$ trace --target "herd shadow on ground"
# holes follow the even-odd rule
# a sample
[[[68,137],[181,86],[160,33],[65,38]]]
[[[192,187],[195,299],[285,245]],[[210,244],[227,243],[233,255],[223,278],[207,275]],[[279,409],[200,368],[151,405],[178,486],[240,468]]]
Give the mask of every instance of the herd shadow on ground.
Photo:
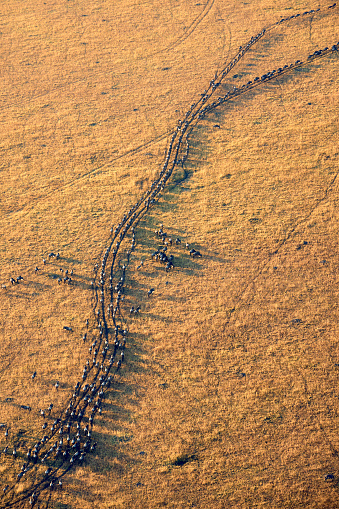
[[[105,400],[102,416],[97,419],[93,433],[93,437],[98,443],[96,456],[90,456],[85,461],[88,468],[95,473],[101,474],[116,468],[118,476],[122,473],[121,462],[116,464],[112,463],[112,459],[116,458],[136,464],[139,460],[129,457],[121,445],[134,438],[125,434],[124,422],[129,422],[132,416],[131,410],[127,410],[124,404],[127,400],[133,405],[137,403],[138,392],[136,387],[131,385],[118,375]],[[203,132],[207,125],[214,125],[218,122],[224,121],[225,112],[222,108],[210,112],[203,124],[197,128],[196,133],[191,143],[191,150],[195,157],[194,165],[188,162],[185,169],[179,167],[168,186],[168,190],[158,203],[156,214],[149,214],[142,224],[144,233],[149,232],[140,239],[140,250],[143,257],[148,253],[149,258],[146,267],[152,263],[152,270],[147,276],[153,282],[158,277],[161,270],[165,270],[163,266],[157,265],[151,260],[152,247],[158,248],[160,244],[153,231],[159,228],[159,216],[171,213],[173,220],[171,225],[165,226],[183,238],[186,232],[176,230],[175,215],[178,210],[178,203],[182,189],[183,177],[186,185],[189,184],[190,177],[199,169],[199,160],[203,162],[208,154]],[[203,252],[202,262],[192,259],[182,245],[181,255],[177,257],[175,270],[181,271],[186,275],[193,277],[203,269],[204,245],[197,245],[193,247]],[[129,340],[127,361],[129,372],[144,370],[139,359],[144,352],[141,346],[143,337],[132,337]],[[137,278],[130,278],[130,285],[134,293],[142,295],[146,301],[148,284],[139,282]],[[253,100],[260,89],[250,92],[244,96],[227,104],[228,115],[238,106],[239,102]],[[74,476],[68,478],[71,492],[91,499],[92,494],[84,495],[83,488]],[[77,275],[76,285],[85,290],[91,290],[90,278]],[[65,265],[81,264],[81,261],[70,258],[64,258]],[[295,71],[288,76],[277,78],[278,81],[295,79]],[[60,274],[55,270],[47,275],[53,280],[60,278]],[[34,283],[40,291],[48,290],[49,286],[39,283]],[[109,426],[114,427],[115,432],[108,432],[104,430]],[[175,296],[164,296],[172,301],[177,300]],[[70,393],[73,388],[69,387]],[[159,315],[155,318],[161,319]]]
[[[204,142],[203,130],[206,129],[206,123],[210,127],[218,122],[225,122],[226,111],[221,109],[211,112],[204,123],[197,130],[191,144],[191,150],[194,154],[195,164],[186,163],[185,171],[179,167],[168,186],[168,190],[161,199],[156,206],[157,214],[150,213],[140,224],[138,237],[139,247],[138,257],[147,261],[144,266],[146,272],[147,282],[139,282],[136,272],[129,279],[126,293],[129,297],[135,295],[142,300],[147,301],[147,290],[165,269],[152,259],[152,251],[157,250],[161,245],[154,232],[159,226],[159,217],[170,214],[173,218],[172,223],[165,226],[164,230],[169,229],[171,235],[185,238],[185,231],[178,231],[175,221],[175,215],[178,210],[178,202],[182,191],[183,177],[186,186],[195,171],[199,170],[199,160],[203,162],[208,154],[208,148]],[[125,408],[124,403],[128,400],[132,405],[136,405],[138,400],[138,392],[122,378],[114,386],[106,400],[103,415],[97,422],[98,429],[94,431],[95,437],[98,442],[97,457],[87,459],[87,464],[90,470],[97,473],[104,473],[108,470],[116,469],[117,475],[121,475],[123,471],[122,463],[137,464],[142,460],[129,456],[121,445],[134,439],[125,433],[124,422],[128,422],[132,416],[132,411]],[[193,277],[203,269],[203,259],[199,262],[191,258],[182,245],[180,254],[175,257],[176,265],[175,270],[181,271],[186,275]],[[129,339],[128,358],[128,368],[130,372],[143,370],[140,361],[140,355],[144,353],[141,346],[145,338],[139,333],[134,342],[133,336]],[[231,113],[238,106],[240,101],[248,104],[255,99],[260,89],[248,92],[250,93],[227,104],[227,114]],[[80,496],[84,496],[80,481],[71,478],[71,491]],[[301,72],[296,70],[287,75],[277,78],[282,85],[296,78]],[[100,428],[119,421],[118,425],[114,424],[116,433],[108,433]],[[165,295],[164,300],[177,301],[176,297],[172,295]],[[161,320],[161,316],[153,314],[148,311],[148,317]],[[193,248],[203,251],[204,245],[197,245]],[[112,463],[112,457],[122,460],[116,464]],[[120,395],[116,396],[116,387]],[[302,72],[309,72],[306,67]],[[127,321],[135,318],[130,316]],[[223,260],[217,256],[218,261]],[[216,259],[215,255],[210,258]],[[87,496],[91,498],[90,492]]]
[[[115,380],[106,396],[101,417],[97,417],[93,433],[93,438],[97,443],[96,453],[86,458],[84,463],[89,470],[95,474],[104,475],[107,471],[116,472],[117,476],[123,473],[124,465],[139,464],[142,459],[128,453],[125,444],[133,439],[126,430],[128,426],[123,426],[133,420],[133,407],[137,407],[139,399],[142,395],[143,388],[131,384],[128,380],[132,378],[134,372],[139,374],[148,368],[140,360],[147,353],[142,346],[147,337],[143,334],[136,332],[129,336],[126,356],[127,378],[124,377],[124,370],[116,376]],[[149,307],[152,301],[147,296],[147,290],[165,272],[165,267],[151,257],[153,250],[162,247],[160,240],[154,233],[158,226],[158,218],[165,210],[170,208],[172,213],[176,206],[175,202],[179,195],[175,192],[165,195],[159,203],[159,207],[156,215],[150,214],[141,223],[137,233],[138,243],[138,251],[137,256],[144,260],[143,277],[141,282],[136,270],[128,276],[125,293],[128,301],[136,298],[138,302]],[[176,255],[174,259],[176,264],[174,270],[183,272],[185,276],[194,277],[203,267],[203,258],[193,259],[185,247],[185,233],[177,229],[174,224],[170,227],[170,233],[173,238],[182,238],[182,244],[172,248]],[[80,482],[73,476],[69,476],[68,481],[68,491],[76,496],[83,497],[91,502],[93,495],[90,489],[85,495]],[[127,328],[129,322],[139,318],[130,315],[127,304],[123,306],[122,313],[125,317]],[[162,297],[172,302],[180,300],[175,296],[164,293]],[[161,315],[153,314],[147,308],[147,316],[152,319],[161,320]],[[200,245],[195,245],[196,250],[204,248]],[[172,246],[167,246],[170,253]],[[167,275],[170,282],[171,273]],[[55,507],[60,507],[56,501]],[[128,400],[128,409],[125,407]]]
[[[129,401],[129,407],[137,404],[136,394],[139,388],[128,383],[122,373],[116,375],[110,389],[106,394],[101,414],[96,420],[91,439],[98,444],[94,453],[85,458],[83,465],[95,474],[103,475],[108,471],[116,471],[117,476],[122,473],[122,464],[130,463],[138,464],[138,458],[130,457],[123,446],[133,438],[126,431],[125,423],[131,420],[131,410],[127,409],[125,403]],[[4,460],[4,453],[7,467],[15,470],[17,461],[23,461],[25,457],[24,451],[28,449],[32,441],[41,439],[42,433],[28,425],[15,431],[6,425],[6,429],[10,429],[10,438],[3,443],[0,455]],[[134,341],[132,336],[129,341],[128,354],[128,370],[141,372],[145,370],[139,361],[142,350],[140,341]],[[90,501],[93,495],[89,489],[85,494],[83,485],[78,491],[79,483],[75,476],[67,476],[67,488],[70,493],[76,494]],[[51,426],[54,420],[59,417],[64,403],[60,402],[50,413],[45,415],[42,420],[46,423],[47,427]],[[68,382],[60,383],[60,388],[67,400],[67,394],[71,395],[73,388]],[[56,489],[48,507],[60,507],[60,498]],[[9,446],[11,450],[18,450],[15,458],[6,455],[3,451],[5,446]],[[19,409],[23,407],[12,398],[6,398],[6,403]],[[38,411],[36,409],[25,406],[24,411],[29,413]],[[54,460],[45,460],[46,468],[53,466]],[[62,504],[65,508],[73,506]]]

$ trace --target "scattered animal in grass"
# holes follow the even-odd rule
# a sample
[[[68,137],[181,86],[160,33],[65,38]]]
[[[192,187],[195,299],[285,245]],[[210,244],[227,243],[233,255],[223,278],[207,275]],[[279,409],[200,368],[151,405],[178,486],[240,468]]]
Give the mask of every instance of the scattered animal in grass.
[[[195,250],[196,249],[191,249],[189,254],[194,258],[197,257],[202,257],[201,253],[200,252]]]
[[[65,413],[67,417],[60,423],[55,421],[51,428],[52,434],[58,430],[58,426],[64,425],[64,432],[60,426],[61,433],[68,433],[67,440],[62,438],[47,451],[39,452],[43,445],[47,444],[51,437],[46,435],[43,439],[37,442],[35,452],[27,454],[27,458],[35,458],[34,461],[42,460],[41,462],[59,455],[71,464],[75,462],[79,462],[83,461],[86,450],[94,450],[96,444],[90,445],[91,432],[94,416],[96,411],[101,412],[100,404],[94,402],[93,397],[99,397],[98,402],[103,397],[104,391],[110,384],[109,370],[108,366],[116,365],[116,373],[120,369],[124,358],[125,339],[121,343],[116,339],[114,346],[114,353],[109,361],[104,364],[107,351],[99,345],[104,339],[103,331],[106,331],[106,340],[107,338],[107,325],[104,314],[104,305],[105,291],[101,293],[102,312],[98,311],[96,318],[98,323],[99,335],[100,339],[91,348],[91,352],[94,347],[93,367],[88,360],[84,369],[84,378],[90,379],[91,370],[98,373],[100,369],[102,373],[100,382],[98,386],[96,381],[87,384],[88,388],[85,390],[86,385],[83,389],[78,381],[74,393]],[[163,245],[151,256],[166,265],[166,271],[173,269],[173,255],[168,256],[166,253],[168,245],[172,245],[173,242],[163,230],[163,225],[160,225],[160,229],[155,234],[162,239]],[[126,215],[120,224],[116,235],[125,224],[125,229],[121,232],[121,241],[125,238],[128,222],[128,218],[132,216],[133,209]],[[81,437],[80,426],[84,418],[88,419],[88,423],[84,429],[88,436],[88,440],[81,446]],[[114,322],[117,339],[119,334],[125,338],[128,332]],[[186,249],[190,251],[191,258],[202,257],[200,252],[190,248],[189,244],[186,242]],[[122,300],[121,293],[123,290],[125,272],[122,280],[115,288],[118,293],[118,297]],[[105,282],[105,269],[107,260],[107,256],[104,257],[101,275],[102,286]],[[163,177],[154,183],[160,191],[166,181]],[[31,507],[37,502],[37,494],[32,492],[30,500]],[[119,349],[122,350],[119,361],[115,364],[116,360],[115,355]],[[136,309],[133,305],[130,310],[132,314],[140,311],[140,305]],[[66,269],[64,282],[72,283],[69,277]],[[11,284],[18,284],[22,277],[16,279],[11,278]],[[51,474],[52,468],[48,467],[44,472],[47,477]],[[81,406],[80,402],[85,402],[85,408],[89,408],[87,415]],[[59,254],[49,253],[49,258],[54,257],[59,260]],[[55,485],[56,481],[53,479],[48,481],[51,488]],[[181,123],[178,127],[183,132],[186,123]],[[63,329],[67,331],[73,332],[72,327],[64,326]],[[149,298],[155,290],[152,287],[147,293]],[[101,367],[97,359],[102,353],[102,362]],[[75,453],[70,454],[70,443],[75,450]],[[263,81],[270,77],[270,73],[261,78]],[[51,412],[54,404],[50,404],[47,411]],[[176,245],[180,244],[181,240],[178,237],[175,241]],[[207,99],[207,94],[205,91],[203,95],[203,100]],[[67,449],[61,450],[67,441]],[[86,342],[87,332],[83,337],[83,341]],[[116,245],[118,250],[121,242],[118,241]],[[17,451],[13,449],[13,455],[17,456]],[[332,474],[328,474],[328,480],[332,479]],[[58,381],[55,385],[56,389],[60,386]],[[212,88],[218,85],[211,82]],[[77,429],[77,435],[75,435],[75,422]],[[58,283],[62,282],[62,278],[58,278]],[[28,409],[28,406],[22,405],[22,408]],[[118,310],[117,306],[114,311],[114,315]],[[40,410],[43,417],[45,412]],[[86,324],[88,328],[89,323],[87,319]],[[153,202],[148,199],[148,204]],[[91,282],[91,286],[94,286],[94,282]],[[138,269],[143,266],[139,265]],[[46,261],[43,261],[44,266]],[[73,271],[70,274],[72,277]]]

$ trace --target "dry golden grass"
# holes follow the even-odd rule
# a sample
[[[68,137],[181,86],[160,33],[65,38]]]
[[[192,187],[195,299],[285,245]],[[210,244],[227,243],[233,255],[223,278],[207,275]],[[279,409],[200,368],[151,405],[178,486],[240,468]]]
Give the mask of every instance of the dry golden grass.
[[[170,184],[162,200],[142,222],[137,233],[138,244],[128,275],[126,305],[141,304],[142,311],[138,317],[128,318],[130,333],[125,366],[95,425],[96,453],[64,480],[64,490],[53,496],[53,508],[120,508],[338,508],[338,306],[338,54],[331,54],[253,90],[207,115],[192,134],[190,156],[186,166],[190,177],[180,185]],[[9,443],[23,444],[40,434],[41,419],[37,411],[53,401],[58,411],[80,375],[87,354],[80,338],[92,308],[90,284],[93,266],[103,250],[110,229],[150,185],[162,164],[170,132],[215,73],[253,35],[282,16],[318,7],[303,1],[238,3],[215,0],[202,4],[186,0],[140,3],[124,1],[10,2],[2,6],[1,172],[1,281],[7,285],[1,298],[0,421],[10,427]],[[249,52],[230,75],[225,90],[338,41],[338,7],[319,15],[308,16],[280,25]],[[161,222],[171,235],[181,237],[203,253],[203,259],[191,260],[183,245],[172,249],[177,265],[170,275],[149,259],[157,240],[152,233]],[[56,284],[59,268],[75,268],[74,288]],[[15,474],[11,462],[1,454],[2,485]],[[59,251],[62,260],[41,264],[50,251]],[[25,283],[11,287],[8,278],[22,274]],[[73,326],[74,334],[63,332],[63,325]],[[155,287],[154,295],[147,300],[148,288]],[[135,270],[141,259],[146,261],[142,270]],[[335,475],[334,481],[324,481],[329,472]],[[30,376],[35,369],[39,374],[33,383]],[[60,379],[59,393],[52,386]],[[31,413],[19,407],[30,404]],[[7,442],[1,435],[1,452]]]

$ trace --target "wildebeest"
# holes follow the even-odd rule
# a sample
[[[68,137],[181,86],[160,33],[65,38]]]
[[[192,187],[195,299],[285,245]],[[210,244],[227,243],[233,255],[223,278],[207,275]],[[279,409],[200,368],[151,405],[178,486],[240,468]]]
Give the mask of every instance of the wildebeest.
[[[173,262],[172,261],[168,261],[168,264],[167,262],[165,269],[166,269],[166,273],[167,272],[172,269],[174,268]]]
[[[192,258],[198,257],[202,257],[201,253],[200,252],[195,250],[196,249],[192,249],[190,252],[190,256],[194,257]]]

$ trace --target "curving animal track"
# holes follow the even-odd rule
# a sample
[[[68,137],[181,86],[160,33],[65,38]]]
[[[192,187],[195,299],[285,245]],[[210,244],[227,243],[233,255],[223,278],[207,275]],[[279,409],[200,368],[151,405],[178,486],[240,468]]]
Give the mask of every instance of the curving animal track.
[[[208,0],[203,9],[181,36],[180,36],[166,47],[156,52],[146,55],[146,58],[159,54],[168,52],[181,44],[192,34],[209,13],[214,4],[214,0]],[[79,78],[81,79],[67,80],[67,82],[53,86],[53,92],[63,90],[70,87],[70,85],[77,85],[86,82],[87,78]],[[39,94],[35,94],[25,101],[26,105],[34,99],[45,97],[51,93],[50,89]],[[7,102],[0,107],[0,111],[8,109],[19,105],[17,101],[13,102]],[[81,28],[79,37],[79,41],[83,36],[86,30],[83,26],[81,15],[78,13],[77,20]],[[96,77],[104,76],[104,71],[100,72],[96,71]],[[86,43],[84,43],[84,54],[86,54]],[[66,53],[65,60],[67,59],[67,51]],[[8,51],[9,55],[10,51]]]
[[[38,196],[30,200],[30,204],[34,203],[38,203],[47,199],[52,195],[55,195],[55,193],[67,188],[71,187],[79,181],[91,175],[94,175],[104,167],[128,156],[136,154],[158,142],[168,137],[171,131],[166,132],[161,134],[135,147],[128,150],[106,162],[101,166],[97,167],[70,180],[59,186],[55,189],[45,193],[41,196]],[[23,211],[27,207],[27,203],[20,208],[15,209],[15,211],[9,213],[14,214]]]
[[[53,423],[45,426],[49,431],[27,450],[16,449],[14,467],[16,480],[4,487],[0,507],[25,507],[27,503],[32,507],[39,502],[41,508],[41,493],[50,490],[44,502],[46,508],[49,505],[53,490],[57,488],[62,479],[74,466],[82,463],[86,455],[95,448],[92,438],[92,430],[97,413],[100,413],[105,394],[111,387],[124,361],[126,343],[128,339],[128,328],[122,312],[126,275],[131,255],[136,245],[137,228],[140,221],[162,196],[177,166],[183,166],[189,155],[189,138],[196,125],[211,111],[274,79],[339,50],[339,41],[332,41],[333,47],[317,51],[308,57],[306,62],[297,61],[274,71],[269,71],[265,74],[215,99],[216,92],[224,82],[229,73],[252,47],[277,26],[300,15],[293,15],[264,29],[249,40],[223,69],[215,74],[208,87],[191,107],[172,133],[164,163],[157,178],[131,209],[127,212],[116,226],[112,226],[104,248],[94,268],[94,277],[91,284],[93,292],[92,321],[88,334],[92,336],[92,342],[89,348],[90,355],[84,367],[82,380],[78,381],[63,411],[55,418]],[[191,33],[213,5],[212,0],[207,3],[203,12],[190,27]],[[325,192],[324,196],[309,213],[308,218],[318,204],[324,199],[337,178],[337,173]],[[279,248],[290,238],[298,225],[295,225]],[[242,300],[247,288],[238,296],[238,303]],[[44,412],[49,416],[52,416],[52,407]],[[315,11],[308,11],[302,15],[314,14]],[[255,278],[259,277],[264,267],[262,267]],[[175,43],[182,43],[183,37]],[[26,487],[22,488],[23,479]]]
[[[214,4],[214,0],[208,0],[203,9],[181,36],[179,37],[164,49],[159,51],[155,54],[166,52],[171,50],[178,46],[186,40],[195,30],[206,17],[210,11]]]

